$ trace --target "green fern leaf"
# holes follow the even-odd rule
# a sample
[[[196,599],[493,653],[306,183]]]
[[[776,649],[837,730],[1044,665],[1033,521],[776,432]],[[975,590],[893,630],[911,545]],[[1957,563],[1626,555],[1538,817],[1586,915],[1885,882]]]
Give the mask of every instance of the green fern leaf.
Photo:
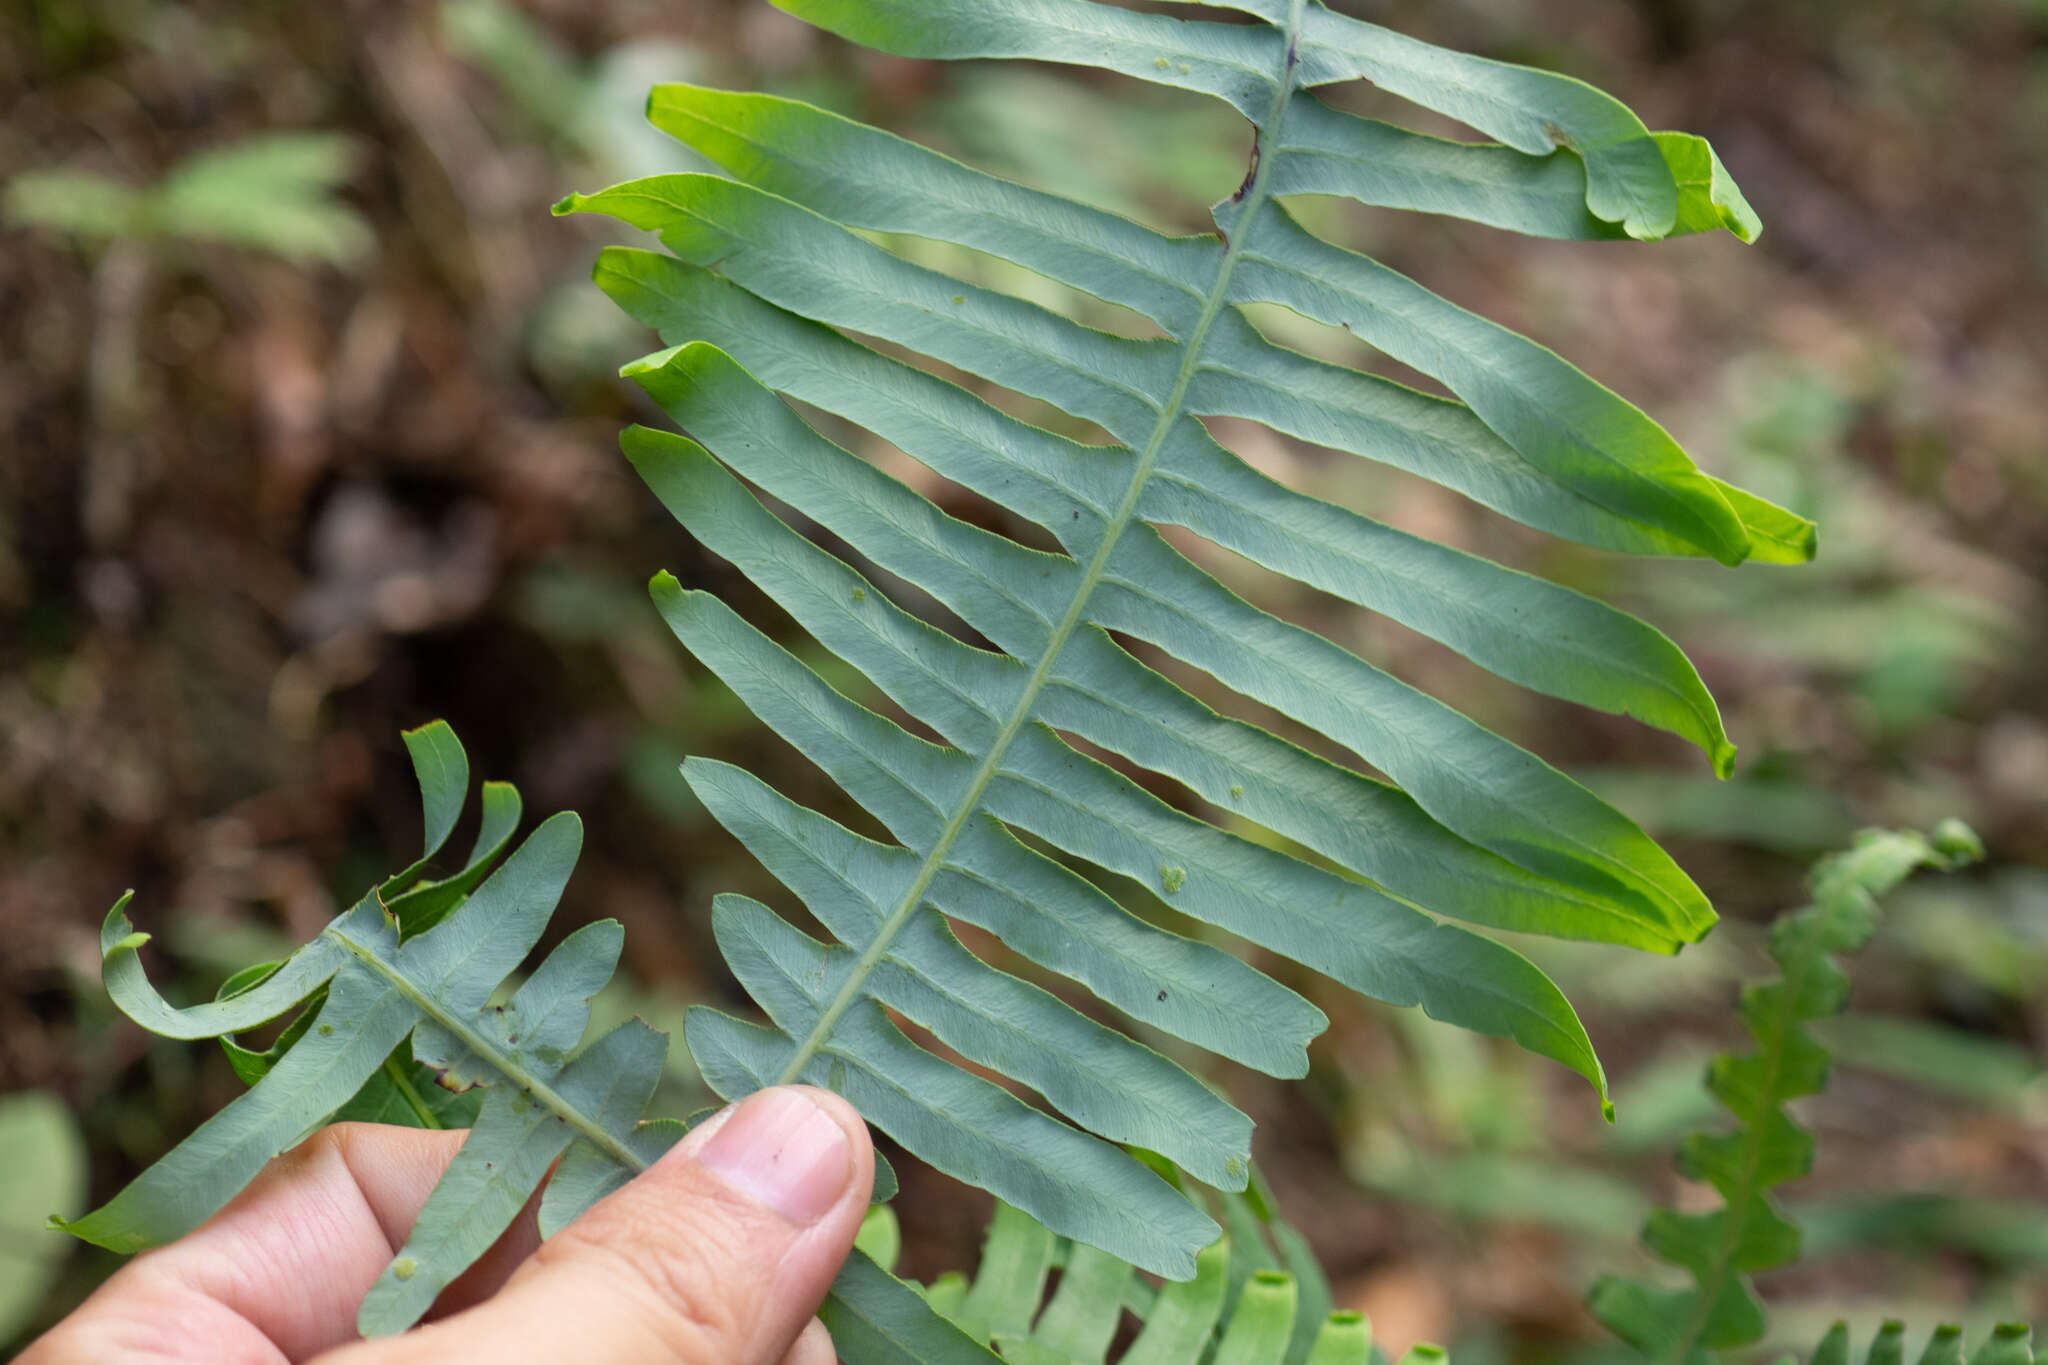
[[[1968,1357],[1970,1365],[2033,1365],[2034,1355],[2031,1343],[2031,1328],[2025,1324],[2000,1324]],[[1947,1365],[1964,1360],[1964,1334],[1962,1328],[1952,1323],[1935,1327],[1919,1359],[1922,1365]],[[1865,1357],[1865,1365],[1902,1365],[1905,1324],[1897,1320],[1886,1321],[1871,1342]],[[1849,1365],[1851,1358],[1851,1337],[1846,1322],[1835,1322],[1809,1358],[1810,1365]]]
[[[1971,1365],[2032,1365],[2034,1357],[2031,1341],[2031,1326],[2019,1323],[2004,1323],[1996,1326],[1992,1334],[1970,1357]]]
[[[630,429],[625,452],[677,519],[942,742],[932,744],[839,692],[716,598],[658,575],[655,601],[686,648],[885,827],[893,843],[866,840],[727,765],[689,761],[691,789],[838,940],[821,944],[737,897],[717,907],[719,941],[770,1026],[697,1010],[686,1025],[691,1051],[721,1095],[797,1078],[841,1089],[907,1150],[1106,1253],[1170,1277],[1190,1276],[1216,1225],[1116,1144],[1137,1144],[1226,1189],[1247,1180],[1250,1124],[1174,1064],[967,953],[947,921],[969,921],[1144,1025],[1275,1075],[1301,1075],[1321,1013],[1226,952],[1156,929],[1050,855],[1062,855],[1144,886],[1157,902],[1389,1002],[1520,1043],[1606,1086],[1590,1041],[1562,993],[1519,953],[1446,919],[1673,953],[1714,923],[1699,888],[1631,821],[1540,759],[1335,644],[1250,606],[1172,546],[1172,526],[1414,628],[1510,681],[1683,735],[1725,774],[1734,754],[1710,695],[1678,647],[1651,627],[1588,597],[1299,494],[1259,473],[1212,438],[1203,417],[1236,417],[1426,476],[1533,527],[1623,552],[1794,561],[1812,556],[1811,524],[1705,475],[1651,418],[1554,354],[1303,228],[1278,197],[1314,191],[1564,238],[1658,237],[1719,227],[1752,239],[1757,222],[1709,146],[1680,134],[1652,134],[1615,100],[1569,78],[1447,52],[1300,0],[1236,4],[1256,22],[1182,19],[1080,0],[780,0],[784,8],[858,42],[911,57],[1040,59],[1099,67],[1227,100],[1258,129],[1250,169],[1205,236],[1179,237],[976,170],[900,138],[788,99],[675,85],[655,89],[649,118],[731,175],[665,174],[562,201],[657,233],[668,252],[606,249],[596,281],[671,347],[626,369],[688,436]],[[811,427],[785,399],[846,419],[1050,534],[1059,550],[1041,552],[954,518]],[[1126,337],[910,261],[884,244],[913,236],[960,244],[1145,317],[1159,334]],[[1250,320],[1260,304],[1337,326],[1446,384],[1451,402],[1276,346]],[[1371,779],[1207,707],[1124,647],[1151,645],[1346,748],[1389,780]],[[1457,145],[1335,111],[1310,92],[1361,76],[1500,141]],[[921,589],[978,635],[972,644],[913,616],[762,503],[754,488],[811,520],[879,569]],[[1114,445],[1086,445],[1008,415],[960,385],[878,351],[868,338],[1030,397],[1109,432]],[[1154,772],[1328,860],[1317,866],[1168,806],[1068,736]],[[1048,1100],[1065,1122],[915,1047],[888,1011]]]
[[[150,936],[132,929],[123,896],[102,926],[103,980],[118,1007],[149,1030],[174,1038],[218,1037],[238,1075],[251,1087],[96,1211],[50,1225],[115,1251],[136,1252],[184,1235],[220,1209],[274,1158],[326,1122],[348,1120],[471,1129],[394,1258],[367,1294],[357,1320],[365,1335],[399,1331],[419,1320],[443,1290],[489,1248],[545,1181],[537,1218],[544,1238],[626,1183],[682,1136],[688,1126],[674,1119],[640,1117],[663,1070],[667,1037],[634,1019],[579,1047],[590,1021],[590,1002],[614,974],[623,938],[615,920],[576,929],[495,1005],[542,932],[577,858],[582,828],[573,814],[549,818],[493,873],[519,821],[520,797],[507,783],[484,783],[482,822],[473,852],[462,870],[437,882],[419,880],[454,828],[469,784],[468,759],[449,726],[439,721],[404,735],[421,788],[428,849],[422,858],[375,889],[290,958],[234,972],[211,1003],[175,1008],[150,986],[138,954]],[[847,1355],[872,1365],[985,1365],[993,1358],[864,1256],[852,1257],[820,1311]],[[266,1050],[242,1048],[231,1035],[298,1012]],[[873,1197],[894,1197],[895,1175],[877,1154]]]
[[[101,930],[104,984],[123,1013],[154,1032],[174,1038],[222,1037],[249,1088],[102,1207],[59,1227],[98,1245],[129,1253],[182,1236],[223,1206],[273,1158],[334,1116],[473,1126],[407,1240],[366,1298],[358,1321],[367,1334],[408,1327],[510,1224],[559,1157],[563,1168],[542,1199],[541,1226],[551,1232],[653,1159],[684,1131],[673,1121],[640,1122],[666,1054],[666,1038],[634,1019],[579,1049],[592,999],[615,971],[623,934],[614,920],[583,926],[558,945],[500,1006],[491,998],[537,943],[573,867],[581,844],[581,823],[568,813],[547,819],[494,871],[488,871],[518,822],[518,797],[508,785],[486,784],[484,821],[475,854],[463,872],[439,882],[415,883],[456,822],[468,784],[468,761],[449,727],[438,722],[406,735],[423,794],[428,854],[340,915],[289,959],[238,975],[213,1002],[178,1009],[157,993],[145,976],[138,952],[150,936],[133,930],[121,899]],[[274,1046],[260,1053],[232,1046],[230,1036],[303,1008]],[[482,1095],[457,1113],[450,1090]]]
[[[1679,1148],[1678,1165],[1685,1177],[1711,1185],[1726,1201],[1719,1210],[1687,1213],[1664,1207],[1651,1213],[1642,1240],[1656,1256],[1690,1273],[1692,1288],[1670,1289],[1604,1276],[1588,1295],[1592,1312],[1611,1330],[1654,1360],[1680,1365],[1706,1361],[1708,1351],[1749,1345],[1764,1337],[1768,1321],[1747,1276],[1789,1264],[1800,1255],[1800,1230],[1777,1209],[1768,1191],[1810,1173],[1815,1141],[1784,1109],[1787,1102],[1825,1089],[1830,1054],[1807,1031],[1808,1024],[1843,1009],[1849,980],[1834,956],[1860,951],[1878,925],[1877,899],[1919,868],[1955,868],[1983,856],[1981,846],[1969,829],[1950,821],[1931,834],[1866,830],[1851,849],[1821,861],[1812,878],[1814,905],[1781,918],[1772,929],[1768,949],[1782,976],[1743,989],[1738,1011],[1757,1051],[1716,1056],[1708,1074],[1708,1089],[1739,1123],[1731,1132],[1693,1135]],[[1956,1329],[1941,1329],[1922,1365],[1962,1356]],[[1831,1335],[1815,1359],[1847,1354],[1846,1338]],[[1895,1355],[1896,1340],[1881,1337],[1872,1349],[1872,1362]]]
[[[1139,1329],[1115,1365],[1365,1365],[1374,1358],[1371,1323],[1356,1311],[1331,1311],[1321,1269],[1296,1231],[1275,1217],[1256,1184],[1247,1194],[1208,1194],[1228,1233],[1200,1253],[1192,1279],[1154,1286],[1135,1268],[1091,1247],[1059,1238],[1027,1214],[998,1202],[972,1279],[953,1271],[930,1286],[894,1281],[867,1262],[862,1271],[925,1299],[942,1319],[970,1342],[986,1343],[1015,1365],[1104,1365],[1128,1317]],[[2029,1326],[2001,1324],[1966,1356],[1970,1365],[2034,1365]],[[1921,1365],[1956,1365],[1966,1359],[1963,1329],[1952,1324],[1935,1327],[1918,1359]],[[1905,1324],[1886,1321],[1863,1355],[1864,1365],[1902,1365]],[[1806,1358],[1810,1365],[1852,1365],[1851,1336],[1846,1322],[1836,1322]],[[893,1212],[877,1208],[863,1232],[896,1247]],[[1401,1358],[1412,1365],[1444,1365],[1451,1353],[1420,1342]],[[1055,1269],[1060,1281],[1049,1297],[1045,1289]]]
[[[1117,1365],[1367,1365],[1372,1358],[1370,1325],[1358,1313],[1330,1311],[1320,1269],[1309,1258],[1306,1279],[1281,1266],[1265,1243],[1265,1231],[1297,1238],[1284,1224],[1261,1222],[1243,1196],[1225,1195],[1219,1212],[1233,1231],[1200,1251],[1192,1277],[1153,1288],[1134,1266],[1093,1247],[1056,1238],[1044,1225],[1012,1206],[998,1203],[971,1283],[952,1278],[921,1289],[926,1299],[969,1340],[990,1345],[1014,1365],[1104,1365],[1127,1311],[1140,1325]],[[1058,1286],[1048,1299],[1045,1287],[1054,1268],[1061,1272]]]

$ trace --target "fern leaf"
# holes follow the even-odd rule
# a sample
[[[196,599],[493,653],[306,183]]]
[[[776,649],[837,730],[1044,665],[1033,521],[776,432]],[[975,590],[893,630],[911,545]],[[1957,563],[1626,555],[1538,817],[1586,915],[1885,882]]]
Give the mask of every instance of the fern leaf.
[[[827,1327],[839,1359],[886,1365],[995,1365],[995,1357],[948,1319],[933,1310],[915,1289],[881,1268],[863,1252],[855,1251],[846,1262],[817,1315]]]
[[[1162,1153],[1204,1181],[1223,1182],[1237,1177],[1230,1164],[1250,1140],[1249,1120],[1184,1071],[1124,1035],[1098,1024],[1037,987],[989,967],[964,948],[942,922],[927,916],[905,926],[889,958],[875,965],[875,998],[929,1030],[949,1047],[980,1064],[1020,1078],[1104,1136],[1127,1143],[1150,1137]],[[846,943],[866,942],[882,921],[891,901],[876,890],[915,875],[911,860],[882,845],[871,845],[803,807],[795,806],[740,770],[692,762],[692,788],[721,822],[738,832],[800,896],[825,906],[834,916],[827,926]],[[1196,978],[1183,988],[1197,1002],[1205,995],[1219,1023],[1229,1020],[1230,995]],[[729,918],[766,912],[754,903],[721,897]],[[874,866],[887,860],[897,864],[893,877]],[[1232,970],[1234,980],[1264,980]],[[1237,960],[1216,953],[1218,967]],[[853,869],[875,868],[865,879]]]
[[[1971,1365],[2033,1365],[2034,1355],[2031,1343],[2031,1328],[2023,1323],[1998,1324],[1990,1335],[1967,1357]],[[1934,1328],[1919,1359],[1922,1365],[1947,1365],[1964,1360],[1964,1334],[1962,1328],[1951,1323]],[[1887,1320],[1873,1338],[1864,1358],[1865,1365],[1903,1365],[1904,1324],[1897,1320]],[[1836,1321],[1809,1358],[1810,1365],[1850,1365],[1851,1341],[1847,1323]]]
[[[1866,1359],[1868,1365],[1903,1365],[1904,1322],[1892,1318],[1883,1323],[1873,1339]]]
[[[155,1032],[187,1040],[216,1034],[249,1089],[98,1210],[50,1225],[116,1251],[133,1252],[179,1237],[219,1210],[271,1160],[325,1122],[344,1119],[470,1129],[393,1260],[366,1295],[357,1322],[366,1335],[401,1330],[419,1319],[445,1287],[489,1248],[545,1181],[538,1212],[540,1234],[550,1236],[653,1162],[687,1130],[677,1119],[641,1119],[666,1060],[667,1038],[635,1019],[582,1046],[593,998],[614,975],[624,936],[616,921],[589,923],[567,936],[499,1006],[490,1004],[537,941],[576,859],[582,831],[573,814],[548,819],[492,873],[519,820],[520,797],[507,783],[485,783],[479,838],[463,870],[437,881],[419,880],[455,826],[468,785],[468,758],[441,721],[404,735],[422,791],[427,855],[374,890],[290,958],[234,973],[211,1003],[175,1008],[149,985],[138,955],[149,936],[132,929],[121,898],[102,929],[104,981],[120,1009]],[[919,1296],[856,1254],[820,1310],[847,1354],[873,1365],[987,1365],[989,1353],[937,1316]],[[266,1050],[243,1048],[230,1036],[296,1010],[300,1011]],[[893,1197],[895,1176],[877,1155],[874,1197]]]
[[[680,422],[727,454],[732,468],[784,501],[835,529],[886,569],[931,587],[948,607],[1020,659],[1042,651],[1078,573],[1067,559],[1030,552],[1001,537],[936,514],[922,498],[806,428],[720,351],[697,345],[631,371]],[[1439,809],[1485,803],[1466,818],[1501,825],[1517,819],[1509,804],[1473,790],[1465,764],[1417,752],[1392,731],[1405,719],[1407,735],[1438,733],[1444,745],[1465,749],[1467,762],[1500,771],[1528,757],[1431,701],[1300,631],[1281,625],[1228,595],[1155,538],[1135,531],[1108,566],[1102,591],[1109,613],[1097,624],[1141,633],[1149,617],[1172,611],[1174,622],[1224,621],[1206,635],[1237,666],[1270,669],[1290,658],[1289,644],[1316,651],[1303,668],[1325,666],[1358,676],[1353,692],[1385,695],[1381,709],[1396,713],[1395,725],[1375,724],[1366,701],[1324,728],[1348,739],[1369,724],[1375,737],[1351,739],[1354,746],[1421,792],[1442,792]],[[1436,616],[1453,622],[1436,634],[1488,640],[1488,649],[1512,650],[1530,636],[1530,622],[1544,622],[1580,641],[1596,641],[1619,621],[1640,632],[1649,629],[1590,600],[1406,536],[1398,546],[1343,535],[1340,524],[1327,539],[1333,546],[1358,539],[1377,560],[1371,573],[1438,587],[1419,591],[1410,624],[1422,620],[1430,590],[1440,608],[1444,584],[1461,598]],[[626,438],[627,452],[679,518],[802,618],[785,583],[796,568],[784,565],[785,553],[802,553],[803,542],[762,511],[717,517],[703,507],[718,475],[687,468],[679,445],[637,429]],[[1333,581],[1326,568],[1343,562],[1336,553],[1320,553],[1309,508],[1321,508],[1337,522],[1350,515],[1260,481],[1208,500],[1241,523],[1250,521],[1267,489],[1300,504],[1270,515],[1262,542],[1277,547],[1273,560],[1299,556],[1306,578]],[[1665,949],[1699,932],[1705,921],[1647,910],[1612,904],[1583,935]],[[1069,684],[1096,700],[1150,676],[1120,651],[1095,650],[1096,672],[1112,676]],[[1489,861],[1438,837],[1427,861],[1454,879],[1499,879]],[[1601,676],[1625,672],[1614,656],[1568,663],[1545,645],[1530,652],[1552,660],[1538,666]],[[1512,927],[1539,927],[1565,917],[1538,905],[1520,914],[1503,907],[1469,915]],[[1531,796],[1570,801],[1577,792],[1551,771],[1530,769]],[[1417,895],[1378,864],[1390,854],[1362,852],[1361,873]],[[1246,633],[1276,637],[1270,658],[1250,658],[1238,640]],[[1532,884],[1529,898],[1544,902],[1570,892]],[[858,583],[841,568],[848,604],[831,609],[846,616]],[[1579,794],[1587,822],[1613,824]],[[812,551],[813,577],[834,572],[824,556]],[[1130,742],[1112,734],[1095,741],[1128,754]],[[1531,842],[1547,835],[1522,819],[1516,831]],[[1331,836],[1305,840],[1336,857]],[[1285,763],[1296,751],[1271,745],[1274,763]],[[1233,459],[1217,467],[1261,479]],[[1430,887],[1441,898],[1455,894],[1448,879]],[[1312,697],[1320,679],[1308,679],[1296,693]],[[1160,581],[1179,588],[1162,602]],[[1186,484],[1165,495],[1185,501]],[[956,646],[951,652],[966,661],[972,652]],[[1368,794],[1361,783],[1350,806]],[[951,641],[930,631],[940,649]],[[815,634],[826,627],[804,619]],[[1243,538],[1233,548],[1255,548]]]
[[[306,1006],[275,1046],[261,1053],[229,1047],[249,1088],[99,1209],[59,1227],[95,1244],[130,1253],[179,1237],[216,1212],[272,1159],[336,1114],[440,1124],[413,1075],[446,1101],[449,1091],[481,1092],[470,1135],[429,1197],[409,1238],[366,1297],[358,1322],[368,1334],[409,1326],[509,1225],[559,1157],[563,1174],[549,1185],[542,1207],[542,1227],[551,1231],[653,1159],[683,1132],[673,1121],[639,1122],[666,1058],[666,1038],[635,1019],[577,1049],[589,1023],[589,1001],[613,975],[623,939],[616,921],[589,924],[568,936],[500,1006],[489,1002],[535,946],[577,859],[582,826],[568,813],[547,820],[485,878],[518,821],[518,796],[505,784],[485,784],[483,824],[473,858],[461,872],[436,883],[417,880],[455,825],[468,785],[468,761],[449,727],[439,721],[406,736],[423,793],[428,855],[342,913],[290,958],[241,977],[215,1002],[173,1007],[148,983],[138,952],[149,936],[132,929],[121,898],[102,929],[103,974],[115,1003],[136,1022],[167,1037],[229,1037]]]
[[[1309,1258],[1307,1281],[1280,1266],[1264,1243],[1263,1227],[1293,1235],[1283,1224],[1262,1224],[1241,1196],[1225,1196],[1220,1213],[1233,1232],[1202,1249],[1189,1279],[1164,1283],[1155,1292],[1132,1265],[1091,1246],[1061,1241],[1035,1218],[999,1202],[987,1231],[980,1262],[970,1283],[954,1280],[923,1289],[926,1298],[970,1340],[989,1344],[1015,1365],[1104,1365],[1127,1311],[1141,1324],[1117,1365],[1365,1365],[1372,1359],[1370,1326],[1359,1313],[1330,1311],[1319,1268]],[[1045,1287],[1054,1268],[1060,1271],[1059,1284],[1048,1299]]]
[[[1200,1252],[1193,1277],[1153,1288],[1135,1268],[1083,1243],[1068,1243],[1013,1206],[997,1203],[972,1279],[952,1272],[928,1287],[895,1280],[883,1273],[894,1251],[877,1267],[863,1258],[861,1273],[924,1298],[951,1327],[970,1342],[986,1343],[1015,1365],[1104,1365],[1128,1313],[1139,1329],[1115,1365],[1365,1365],[1374,1358],[1371,1322],[1355,1311],[1331,1311],[1321,1269],[1296,1231],[1275,1217],[1255,1184],[1247,1194],[1212,1196],[1227,1234]],[[1963,1330],[1952,1324],[1935,1327],[1917,1360],[1926,1365],[2034,1365],[2030,1327],[2003,1323],[1966,1354]],[[1905,1324],[1891,1319],[1873,1336],[1862,1365],[1902,1365]],[[1852,1365],[1852,1342],[1847,1322],[1836,1322],[1806,1358],[1808,1365]],[[1441,1347],[1420,1342],[1402,1357],[1412,1365],[1442,1365],[1453,1357]],[[873,1216],[895,1247],[893,1213],[878,1208]],[[1055,1269],[1060,1279],[1049,1297],[1045,1291]],[[865,1358],[841,1348],[846,1359]]]
[[[1523,1044],[1605,1085],[1593,1047],[1562,993],[1520,954],[1445,919],[1670,952],[1706,933],[1714,914],[1698,887],[1628,819],[1543,761],[1332,642],[1257,610],[1172,547],[1161,528],[1177,527],[1411,627],[1510,681],[1683,735],[1725,773],[1734,751],[1698,673],[1658,631],[1595,600],[1301,495],[1260,474],[1214,439],[1202,418],[1234,416],[1424,475],[1534,527],[1624,552],[1788,561],[1811,557],[1811,524],[1705,475],[1649,416],[1550,352],[1301,227],[1275,196],[1317,191],[1568,238],[1657,237],[1724,227],[1747,241],[1757,222],[1706,143],[1647,129],[1619,103],[1576,80],[1436,49],[1301,0],[1243,2],[1251,24],[1140,13],[1088,0],[781,0],[784,8],[857,41],[912,57],[1019,57],[1096,66],[1227,100],[1257,127],[1246,181],[1214,210],[1215,234],[1182,238],[978,171],[907,141],[790,100],[677,85],[655,90],[649,117],[732,175],[659,175],[562,202],[658,233],[668,254],[608,248],[596,280],[670,347],[627,370],[688,436],[630,429],[625,451],[676,518],[941,742],[934,745],[837,691],[715,598],[658,575],[655,601],[686,648],[885,827],[893,843],[867,841],[723,764],[686,763],[691,788],[839,941],[821,944],[740,898],[719,904],[720,942],[771,1026],[696,1012],[690,1047],[720,1094],[798,1078],[841,1089],[906,1149],[1116,1258],[1186,1277],[1216,1225],[1114,1144],[1145,1146],[1227,1189],[1248,1179],[1249,1124],[1183,1071],[961,949],[947,917],[987,927],[1023,958],[1081,983],[1131,1019],[1276,1075],[1300,1075],[1320,1012],[1228,954],[1152,927],[1050,855],[1130,879],[1160,904],[1389,1002]],[[850,421],[1049,533],[1059,549],[1039,552],[956,519],[814,430],[785,398]],[[1051,309],[915,264],[885,244],[911,235],[985,252],[1151,320],[1160,335],[1113,336]],[[1299,355],[1262,336],[1246,310],[1264,303],[1335,325],[1445,382],[1456,402]],[[1208,708],[1127,650],[1141,640],[1347,749],[1389,780],[1371,779]],[[1338,113],[1309,92],[1359,76],[1500,140],[1466,147]],[[980,637],[971,645],[904,610],[758,500],[749,483],[935,600]],[[1068,737],[1185,784],[1220,812],[1254,821],[1330,860],[1330,871],[1167,805]],[[1008,415],[962,386],[874,349],[868,338],[1030,397],[1109,432],[1113,445],[1085,445]],[[1039,1093],[1066,1122],[916,1048],[891,1009],[965,1057]]]
[[[1807,1031],[1807,1024],[1843,1009],[1849,980],[1834,956],[1859,951],[1877,927],[1877,898],[1920,867],[1950,869],[1981,858],[1982,848],[1971,831],[1952,821],[1932,833],[1865,831],[1850,850],[1821,861],[1812,878],[1814,905],[1781,918],[1772,929],[1768,949],[1782,976],[1743,989],[1738,1010],[1757,1051],[1717,1056],[1708,1074],[1708,1088],[1739,1125],[1725,1134],[1695,1134],[1680,1147],[1678,1165],[1687,1178],[1710,1184],[1725,1200],[1723,1208],[1690,1214],[1667,1208],[1652,1212],[1642,1236],[1652,1253],[1691,1274],[1692,1288],[1670,1289],[1604,1276],[1589,1294],[1590,1309],[1606,1326],[1651,1358],[1683,1365],[1706,1360],[1708,1351],[1749,1345],[1763,1338],[1768,1323],[1747,1275],[1789,1264],[1799,1256],[1800,1229],[1777,1209],[1768,1192],[1811,1171],[1815,1140],[1786,1112],[1787,1101],[1820,1092],[1827,1083],[1829,1054]],[[1938,1334],[1922,1365],[1960,1353],[1960,1343]],[[1880,1339],[1872,1358],[1894,1348]]]
[[[1996,1326],[1991,1335],[1970,1357],[1971,1365],[2032,1365],[2034,1357],[2031,1341],[2031,1326],[2019,1323],[2004,1323]]]

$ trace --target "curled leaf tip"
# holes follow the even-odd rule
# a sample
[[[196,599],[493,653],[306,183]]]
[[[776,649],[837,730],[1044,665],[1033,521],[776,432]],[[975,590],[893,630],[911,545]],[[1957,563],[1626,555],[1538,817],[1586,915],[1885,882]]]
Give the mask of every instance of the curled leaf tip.
[[[631,378],[661,370],[680,354],[691,349],[701,347],[702,343],[691,342],[671,347],[639,357],[621,366],[619,371],[620,377]]]
[[[100,937],[100,946],[103,959],[122,949],[133,949],[149,939],[149,935],[135,930],[125,911],[134,895],[133,889],[128,889],[118,898],[103,921]]]

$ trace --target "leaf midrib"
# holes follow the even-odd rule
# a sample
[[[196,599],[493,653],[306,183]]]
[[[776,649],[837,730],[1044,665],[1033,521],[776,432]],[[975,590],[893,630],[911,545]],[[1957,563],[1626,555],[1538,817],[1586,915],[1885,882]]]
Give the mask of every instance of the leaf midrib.
[[[626,1169],[638,1174],[649,1164],[519,1061],[427,994],[382,957],[373,947],[356,941],[335,925],[324,931],[363,964],[411,1002],[426,1017],[450,1033],[469,1050],[564,1121],[573,1130]]]
[[[1306,0],[1290,0],[1288,21],[1283,32],[1283,67],[1276,73],[1272,110],[1257,136],[1253,176],[1199,317],[1185,341],[1173,388],[1160,408],[1157,422],[1062,619],[1054,629],[1006,721],[978,765],[965,793],[922,861],[916,877],[865,948],[836,995],[795,1050],[776,1083],[785,1085],[799,1079],[848,1008],[864,994],[864,985],[945,864],[951,848],[977,812],[1007,750],[1026,725],[1068,639],[1081,624],[1093,591],[1103,577],[1116,544],[1133,519],[1166,437],[1179,420],[1210,329],[1227,302],[1230,277],[1255,228],[1258,208],[1265,201],[1267,179],[1278,158],[1267,153],[1279,136],[1293,91],[1292,75],[1296,41]]]

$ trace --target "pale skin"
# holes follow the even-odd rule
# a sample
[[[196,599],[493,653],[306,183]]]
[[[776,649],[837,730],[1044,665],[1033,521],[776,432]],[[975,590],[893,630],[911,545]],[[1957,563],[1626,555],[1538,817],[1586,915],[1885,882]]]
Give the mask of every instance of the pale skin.
[[[324,1365],[534,1361],[651,1365],[832,1365],[833,1344],[814,1314],[853,1241],[870,1198],[874,1158],[865,1125],[843,1099],[809,1087],[778,1087],[750,1097],[701,1124],[654,1166],[543,1244],[530,1207],[487,1255],[443,1293],[428,1324],[398,1336],[364,1342],[355,1335],[356,1305],[392,1258],[464,1133],[342,1123],[324,1130],[271,1164],[234,1202],[186,1238],[135,1258],[20,1358],[19,1365],[155,1365],[159,1362],[260,1365],[317,1360]]]

